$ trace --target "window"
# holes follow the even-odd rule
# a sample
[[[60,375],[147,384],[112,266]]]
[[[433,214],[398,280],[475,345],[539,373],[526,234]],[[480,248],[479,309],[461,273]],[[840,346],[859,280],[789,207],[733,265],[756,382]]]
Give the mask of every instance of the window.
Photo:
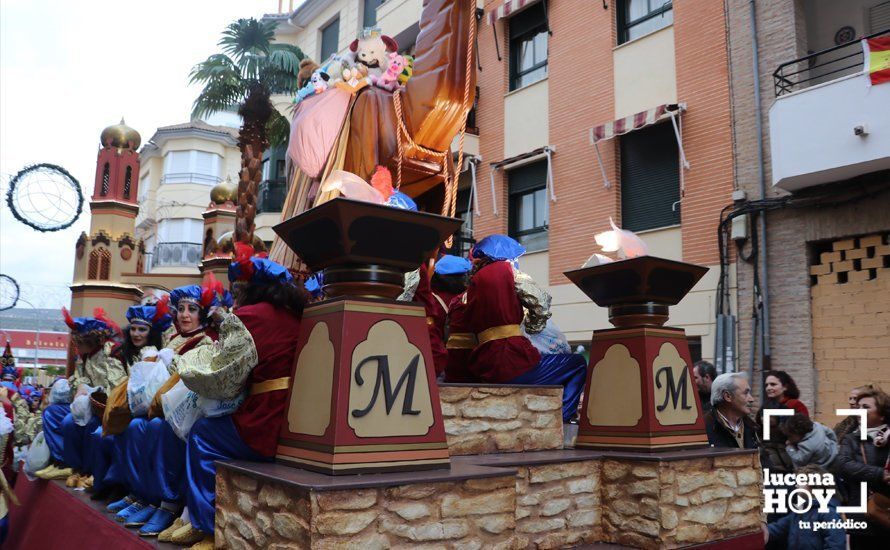
[[[88,266],[88,279],[93,280],[109,280],[110,276],[110,251],[106,248],[98,248],[91,251]]]
[[[634,231],[639,231],[680,224],[680,215],[678,201],[680,197],[679,172],[679,159],[676,138],[670,121],[632,132],[620,137],[622,228]]]
[[[510,51],[510,91],[515,90],[534,83],[547,77],[548,33],[547,20],[543,1],[530,7],[509,19]]]
[[[123,199],[129,199],[131,190],[132,180],[132,167],[127,166],[125,174],[125,179],[123,193]]]
[[[547,161],[542,161],[514,169],[508,171],[509,197],[509,234],[526,247],[529,252],[546,249],[548,245],[548,206],[546,185],[547,179]]]
[[[618,44],[624,43],[673,24],[672,0],[619,0],[618,7]]]
[[[146,175],[140,179],[138,194],[138,201],[142,202],[147,198],[150,187],[150,180],[148,175]]]
[[[325,61],[332,55],[339,51],[339,16],[321,30],[321,41],[320,60]]]
[[[165,157],[165,168],[162,183],[196,183],[208,185],[214,185],[222,180],[219,175],[221,160],[219,155],[202,151],[192,150],[190,151],[170,151]]]
[[[263,160],[262,167],[262,172],[261,181],[268,181],[270,174],[270,160],[271,159],[267,158]]]
[[[161,220],[158,225],[157,236],[159,243],[179,242],[190,243],[202,243],[203,224],[202,220],[187,218],[172,218]]]
[[[100,194],[101,196],[105,196],[109,193],[110,173],[110,165],[106,162],[103,168],[102,180]]]
[[[384,0],[365,0],[363,7],[363,27],[366,28],[374,27],[377,22],[377,8],[382,4]]]
[[[276,179],[285,179],[286,175],[286,161],[283,159],[278,159],[276,162]]]

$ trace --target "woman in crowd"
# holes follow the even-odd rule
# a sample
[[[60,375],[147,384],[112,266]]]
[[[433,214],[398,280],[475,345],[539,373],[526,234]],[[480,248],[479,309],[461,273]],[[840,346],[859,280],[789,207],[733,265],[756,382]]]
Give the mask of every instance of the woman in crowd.
[[[809,417],[809,412],[806,406],[799,400],[800,392],[795,382],[791,376],[783,371],[774,370],[769,372],[764,381],[764,392],[768,400],[773,401],[785,407],[793,409],[798,413],[803,415]]]
[[[836,425],[834,429],[838,441],[842,442],[847,434],[852,433],[858,429],[859,423],[859,417],[856,415],[850,415]],[[873,384],[865,384],[851,389],[848,398],[848,404],[850,409],[859,409],[858,398],[861,393],[867,391],[871,391],[877,389]]]
[[[213,549],[216,476],[215,460],[242,459],[260,461],[270,460],[274,455],[287,401],[287,392],[291,370],[294,361],[301,314],[307,298],[302,286],[297,286],[287,269],[271,260],[252,257],[252,248],[238,244],[236,261],[230,266],[229,277],[232,282],[235,299],[235,313],[216,312],[215,316],[219,323],[220,345],[173,359],[173,367],[190,389],[203,396],[215,399],[231,399],[246,390],[249,395],[233,415],[198,419],[188,436],[187,501],[191,523],[175,533],[179,543],[196,542],[195,548]]]
[[[841,476],[850,507],[860,505],[861,493],[860,487],[862,482],[867,483],[868,494],[876,493],[890,498],[890,437],[890,429],[887,424],[890,419],[890,396],[879,390],[867,390],[859,393],[858,398],[859,409],[866,409],[866,426],[867,440],[861,441],[858,431],[845,435],[835,466],[836,473]],[[886,544],[890,537],[890,531],[872,520],[866,530],[850,530],[850,547],[854,550],[865,548],[886,548]]]
[[[177,437],[163,417],[161,396],[179,382],[179,376],[174,373],[158,391],[152,402],[148,416],[133,418],[125,433],[124,476],[131,493],[124,498],[109,505],[106,510],[116,514],[116,520],[130,527],[140,527],[140,535],[149,536],[157,535],[167,541],[173,532],[164,532],[175,525],[175,520],[182,511],[185,461],[185,443]],[[166,346],[175,357],[214,344],[217,332],[208,325],[211,308],[219,306],[222,288],[214,279],[209,278],[201,285],[189,285],[174,289],[170,294],[170,304],[174,308],[176,331]]]
[[[124,331],[124,342],[112,352],[123,364],[129,373],[130,366],[141,360],[142,349],[153,348],[155,352],[163,348],[163,333],[170,327],[172,319],[169,314],[168,295],[153,305],[130,306],[125,315],[130,324]],[[103,425],[90,434],[90,445],[92,449],[92,472],[94,480],[92,500],[105,500],[111,496],[115,501],[127,494],[124,488],[125,448],[125,433],[103,437]]]
[[[73,375],[68,380],[75,397],[88,394],[88,387],[115,388],[126,376],[126,368],[112,353],[114,345],[111,337],[121,330],[109,319],[101,308],[97,308],[91,318],[72,318],[64,307],[62,311],[66,323],[71,330],[71,337],[78,354]],[[49,406],[43,414],[44,435],[53,460],[50,466],[35,474],[42,479],[68,479],[67,484],[82,487],[89,486],[88,466],[84,460],[88,434],[94,432],[100,421],[95,415],[85,426],[78,426],[74,421],[68,404],[58,403]]]

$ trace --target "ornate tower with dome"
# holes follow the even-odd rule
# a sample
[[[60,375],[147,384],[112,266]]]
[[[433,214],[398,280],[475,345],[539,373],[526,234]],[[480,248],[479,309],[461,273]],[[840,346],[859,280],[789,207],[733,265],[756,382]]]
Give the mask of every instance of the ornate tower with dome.
[[[137,202],[140,163],[138,149],[142,139],[136,130],[126,125],[123,118],[120,123],[106,128],[101,132],[94,188],[89,204],[91,215],[90,231],[80,235],[76,244],[74,279],[71,286],[72,294],[71,310],[73,315],[91,315],[94,307],[103,307],[115,321],[123,322],[126,308],[139,299],[141,291],[138,286],[122,282],[122,273],[141,273],[144,251],[142,243],[134,237],[136,216],[139,210]]]

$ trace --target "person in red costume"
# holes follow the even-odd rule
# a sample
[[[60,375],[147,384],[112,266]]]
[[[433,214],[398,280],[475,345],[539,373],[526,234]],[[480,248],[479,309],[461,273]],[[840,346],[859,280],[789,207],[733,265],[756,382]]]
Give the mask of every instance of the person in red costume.
[[[234,314],[214,313],[220,328],[220,347],[207,355],[205,367],[182,365],[179,373],[186,385],[200,395],[215,399],[229,399],[247,390],[247,398],[232,415],[212,418],[201,418],[192,427],[187,444],[187,484],[186,497],[192,530],[204,536],[193,548],[212,548],[215,516],[215,460],[237,459],[267,461],[273,459],[285,409],[291,369],[295,358],[300,320],[307,296],[302,284],[298,286],[286,268],[270,260],[253,256],[251,247],[238,243],[236,247],[236,261],[229,266],[229,278],[232,282],[235,305]],[[218,374],[222,371],[229,371],[224,379]]]
[[[465,292],[453,298],[449,305],[448,318],[448,337],[446,345],[447,355],[447,361],[445,369],[445,383],[471,383],[476,381],[468,369],[470,357],[477,344],[476,334],[472,332],[466,315],[467,293]]]
[[[523,321],[524,310],[516,291],[512,262],[524,253],[525,249],[517,241],[502,235],[492,235],[479,242],[474,248],[472,255],[474,263],[473,274],[467,290],[467,303],[463,314],[471,331],[476,334],[478,343],[470,356],[467,370],[478,381],[485,383],[508,383],[533,369],[541,359],[540,354],[522,333],[520,325]]]
[[[803,402],[799,400],[800,392],[795,382],[791,376],[783,371],[776,370],[769,372],[764,381],[764,392],[767,398],[780,404],[785,407],[793,409],[798,413],[803,415],[809,417],[809,411]]]
[[[470,262],[463,258],[451,255],[443,255],[435,264],[433,276],[428,278],[427,266],[423,265],[420,270],[420,280],[413,300],[422,302],[425,308],[433,357],[437,376],[441,377],[445,370],[448,360],[448,353],[446,347],[447,322],[449,303],[458,295],[464,292],[467,286],[466,277],[472,266]]]

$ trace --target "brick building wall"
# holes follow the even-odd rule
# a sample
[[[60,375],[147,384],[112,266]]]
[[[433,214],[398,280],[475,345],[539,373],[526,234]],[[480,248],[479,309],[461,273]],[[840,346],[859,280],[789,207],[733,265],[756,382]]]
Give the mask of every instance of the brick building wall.
[[[812,288],[813,352],[817,383],[815,416],[818,420],[830,425],[836,422],[834,409],[846,407],[849,390],[854,387],[871,383],[890,390],[890,369],[887,362],[890,357],[890,248],[886,235],[873,234],[857,238],[836,240],[831,243],[831,250],[819,254],[814,265],[810,267],[811,278],[816,278]]]
[[[828,204],[820,208],[783,209],[767,212],[767,261],[769,278],[771,368],[788,371],[800,387],[802,400],[813,410],[827,410],[836,406],[837,398],[819,392],[819,366],[814,360],[813,330],[810,294],[809,252],[816,243],[889,230],[890,222],[886,214],[890,205],[890,195],[883,193],[865,200],[847,202],[839,195],[836,207]],[[728,49],[730,61],[733,137],[737,188],[746,191],[749,200],[760,199],[758,173],[756,120],[753,115],[754,105],[750,9],[748,0],[727,0]],[[780,64],[806,55],[807,45],[804,12],[806,4],[800,0],[761,0],[756,3],[760,72],[761,112],[763,127],[763,164],[768,198],[786,194],[772,186],[768,111],[775,99],[772,73]],[[763,367],[759,359],[760,346],[752,340],[752,312],[754,269],[752,263],[741,261],[737,264],[738,284],[738,353],[740,370],[748,371],[752,345],[756,356],[751,375],[756,394],[761,395]],[[744,245],[746,253],[751,249],[749,242]],[[830,399],[832,403],[822,403],[821,398]]]

